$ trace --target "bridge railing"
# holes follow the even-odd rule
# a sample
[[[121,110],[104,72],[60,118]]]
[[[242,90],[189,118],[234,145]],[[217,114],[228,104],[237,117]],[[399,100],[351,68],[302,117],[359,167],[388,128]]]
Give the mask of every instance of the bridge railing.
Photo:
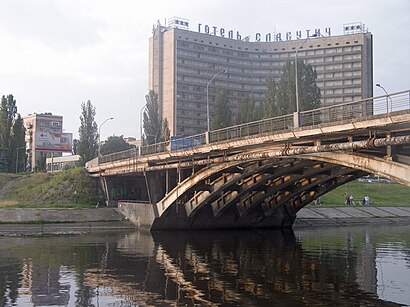
[[[384,114],[401,110],[406,110],[410,109],[410,90],[380,96],[357,101],[324,107],[317,109],[305,111],[300,113],[300,124],[302,128],[319,124],[334,123],[340,121],[355,119],[380,114]],[[233,140],[249,136],[285,131],[294,128],[294,119],[292,114],[261,120],[212,131],[209,134],[209,143]],[[181,150],[198,146],[203,145],[207,143],[206,133],[175,139],[166,142],[143,146],[107,155],[100,157],[99,163],[106,163],[124,159],[128,159],[146,155],[162,153],[163,152]]]
[[[301,127],[311,126],[319,124],[333,123],[335,122],[365,117],[373,115],[388,113],[401,110],[410,109],[410,91],[403,91],[397,93],[375,97],[373,97],[357,101],[324,107],[317,109],[301,112],[300,119],[301,117]]]
[[[127,150],[109,154],[101,156],[99,160],[99,164],[112,162],[124,159],[127,159],[134,158],[140,155],[139,152],[140,148],[138,147],[136,148],[132,148]]]
[[[293,128],[293,115],[285,115],[278,117],[260,120],[230,127],[216,130],[210,132],[209,139],[210,143],[231,140],[249,136],[282,131],[287,130]]]
[[[169,150],[169,146],[170,142],[168,141],[164,142],[149,145],[141,146],[140,149],[140,155],[147,155],[159,153],[164,152]]]

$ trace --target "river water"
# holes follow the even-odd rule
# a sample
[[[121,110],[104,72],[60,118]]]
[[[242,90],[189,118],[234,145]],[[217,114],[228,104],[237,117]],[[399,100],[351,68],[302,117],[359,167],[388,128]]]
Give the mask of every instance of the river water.
[[[235,231],[146,233],[134,231],[91,234],[30,237],[26,236],[16,236],[0,237],[0,306],[234,306],[391,306],[410,305],[410,226],[387,226],[307,229],[297,229],[293,231]]]

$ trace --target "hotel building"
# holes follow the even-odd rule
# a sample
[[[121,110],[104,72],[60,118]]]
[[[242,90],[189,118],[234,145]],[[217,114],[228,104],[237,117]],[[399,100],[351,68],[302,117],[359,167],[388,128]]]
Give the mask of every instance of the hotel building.
[[[328,32],[326,38],[317,31],[317,37],[303,37],[293,40],[282,40],[277,35],[272,38],[271,33],[265,36],[257,35],[257,41],[252,41],[247,37],[242,40],[239,34],[232,35],[233,31],[217,30],[213,27],[205,28],[207,33],[196,32],[188,30],[188,22],[172,19],[168,26],[157,25],[153,27],[153,34],[149,42],[149,90],[154,90],[158,95],[161,116],[168,119],[171,135],[187,136],[205,132],[207,128],[207,88],[211,119],[217,88],[227,91],[229,104],[234,115],[241,100],[251,96],[258,104],[262,101],[267,90],[267,80],[271,78],[276,81],[280,79],[283,67],[287,60],[294,60],[297,51],[297,59],[312,65],[317,73],[317,84],[321,91],[321,105],[326,106],[358,100],[373,96],[372,34],[366,31],[363,24],[345,27],[345,35],[331,36]],[[217,73],[227,71],[214,77]],[[261,37],[268,41],[260,41]]]

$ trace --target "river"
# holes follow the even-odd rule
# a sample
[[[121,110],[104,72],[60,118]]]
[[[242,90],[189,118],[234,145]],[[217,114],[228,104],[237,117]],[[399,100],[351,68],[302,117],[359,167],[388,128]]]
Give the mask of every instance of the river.
[[[109,232],[75,235],[43,236],[0,236],[0,306],[242,306],[393,306],[410,305],[410,225],[386,226],[368,226],[286,230],[169,232],[149,233],[134,231]]]

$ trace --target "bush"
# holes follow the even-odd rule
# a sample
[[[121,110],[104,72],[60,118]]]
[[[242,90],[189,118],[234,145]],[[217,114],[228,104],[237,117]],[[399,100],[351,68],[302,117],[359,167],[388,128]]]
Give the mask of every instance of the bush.
[[[57,173],[35,173],[22,176],[8,189],[4,192],[3,201],[16,201],[19,205],[28,206],[32,205],[49,207],[52,203],[57,207],[61,205],[65,207],[69,204],[73,206],[95,206],[100,198],[98,191],[97,181],[89,176],[83,168],[73,168]]]

